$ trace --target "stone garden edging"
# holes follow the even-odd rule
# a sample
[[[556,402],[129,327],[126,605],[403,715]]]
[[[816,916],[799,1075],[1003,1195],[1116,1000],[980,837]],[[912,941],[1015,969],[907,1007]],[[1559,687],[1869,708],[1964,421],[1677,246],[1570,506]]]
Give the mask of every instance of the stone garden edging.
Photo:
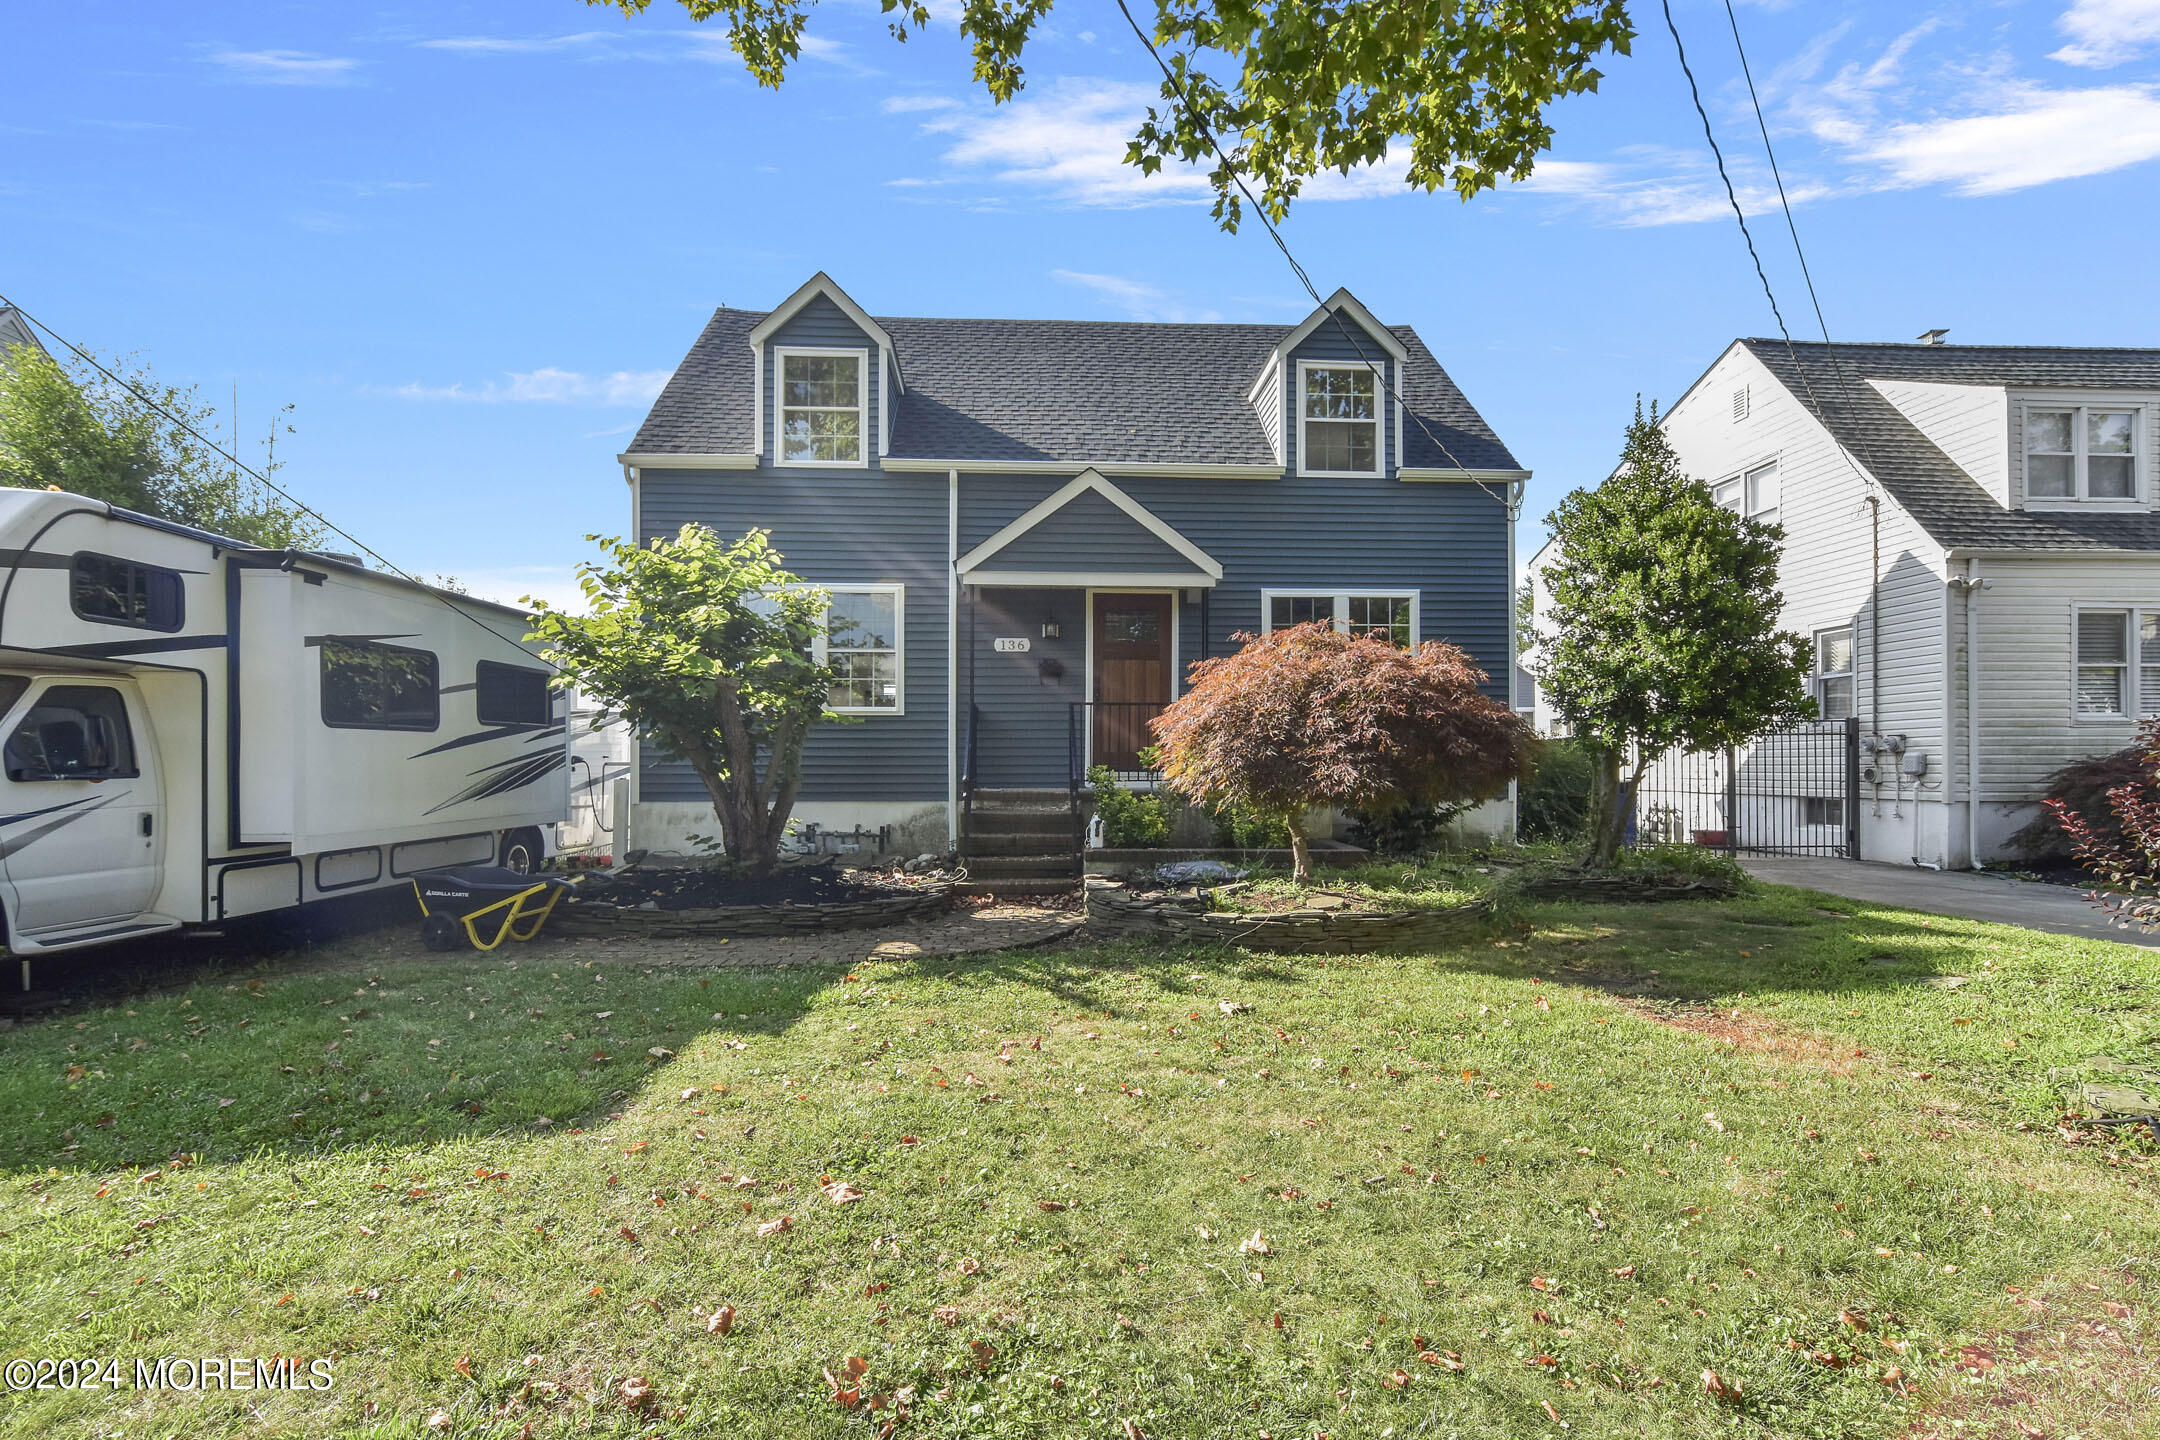
[[[736,906],[680,910],[648,910],[596,902],[568,902],[558,908],[548,927],[553,934],[584,937],[719,938],[791,936],[876,928],[940,916],[952,909],[955,890],[949,883],[912,892],[864,900],[805,904]]]
[[[1206,911],[1204,900],[1135,894],[1125,886],[1090,877],[1085,889],[1087,930],[1099,937],[1181,941],[1198,944],[1235,944],[1250,949],[1283,953],[1323,953],[1424,948],[1458,942],[1494,911],[1489,900],[1453,908],[1366,912],[1303,910],[1268,913]]]

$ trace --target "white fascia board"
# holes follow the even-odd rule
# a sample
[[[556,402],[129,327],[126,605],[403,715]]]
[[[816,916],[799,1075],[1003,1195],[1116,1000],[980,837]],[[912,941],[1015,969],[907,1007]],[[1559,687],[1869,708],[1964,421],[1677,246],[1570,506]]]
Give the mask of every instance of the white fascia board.
[[[643,469],[756,469],[761,461],[758,454],[636,453],[618,454],[618,464]]]
[[[979,570],[962,574],[964,584],[979,587],[1077,588],[1145,590],[1199,588],[1215,588],[1219,577],[1176,573],[1009,571]]]
[[[888,351],[894,351],[893,368],[894,381],[901,393],[905,393],[905,381],[891,336],[824,272],[820,270],[750,330],[747,339],[751,347],[762,347],[782,325],[811,300],[821,294],[834,303],[856,325]]]
[[[1212,580],[1221,579],[1222,565],[1105,478],[1102,474],[1092,469],[1082,473],[992,535],[960,559],[958,567],[963,575],[975,570],[1002,549],[1084,493],[1091,491],[1104,497]]]
[[[1525,482],[1533,473],[1525,469],[1465,469],[1450,467],[1398,467],[1397,478],[1404,481],[1423,482]]]
[[[891,471],[941,474],[956,470],[963,474],[1074,475],[1093,472],[1101,475],[1146,478],[1281,479],[1281,464],[1161,464],[1157,463],[964,459],[906,456],[886,456],[882,468]]]
[[[1358,322],[1389,356],[1401,364],[1408,364],[1409,357],[1406,347],[1346,288],[1340,288],[1277,345],[1274,352],[1278,358],[1287,356],[1336,312],[1344,312]]]

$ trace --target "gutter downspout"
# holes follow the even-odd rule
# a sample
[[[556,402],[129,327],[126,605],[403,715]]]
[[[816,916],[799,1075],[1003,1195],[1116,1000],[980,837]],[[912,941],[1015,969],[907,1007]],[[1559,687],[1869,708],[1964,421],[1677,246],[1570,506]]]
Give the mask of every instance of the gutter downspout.
[[[1503,509],[1507,519],[1507,565],[1509,578],[1506,609],[1507,621],[1506,687],[1508,708],[1511,714],[1517,713],[1521,698],[1516,692],[1520,668],[1516,592],[1520,579],[1517,574],[1516,516],[1526,486],[1525,482],[1512,482],[1507,488],[1508,499]],[[1510,843],[1519,843],[1519,781],[1511,779],[1508,788]],[[1413,637],[1419,644],[1423,637]]]
[[[1871,510],[1870,641],[1870,732],[1878,737],[1882,732],[1880,705],[1880,627],[1879,623],[1880,545],[1880,496],[1870,493],[1864,498]]]
[[[956,466],[948,471],[948,594],[947,619],[948,658],[947,696],[948,730],[948,850],[958,851],[959,801],[958,630],[959,584],[957,565],[959,554],[959,471]]]
[[[1978,783],[1980,778],[1981,747],[1978,704],[1980,690],[1978,670],[1979,660],[1977,645],[1977,593],[1989,583],[1979,577],[1979,559],[1968,556],[1964,598],[1966,639],[1967,737],[1967,817],[1968,867],[1976,871],[1982,867],[1978,849],[1979,819]]]
[[[615,818],[613,857],[617,868],[626,863],[624,857],[635,844],[636,828],[635,822],[636,812],[642,802],[642,744],[636,726],[629,726],[629,767],[624,797],[627,803]],[[631,533],[634,544],[643,548],[641,471],[636,467],[624,464],[624,477],[630,490],[631,506]]]

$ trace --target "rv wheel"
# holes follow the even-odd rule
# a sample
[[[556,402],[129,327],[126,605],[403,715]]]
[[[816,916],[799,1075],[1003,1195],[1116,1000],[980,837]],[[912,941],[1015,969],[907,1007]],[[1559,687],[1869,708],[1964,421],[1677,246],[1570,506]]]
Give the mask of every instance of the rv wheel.
[[[458,919],[450,915],[436,914],[425,918],[422,927],[422,941],[429,950],[447,952],[466,948],[461,924]]]
[[[522,829],[508,832],[503,841],[500,862],[503,867],[521,874],[535,873],[540,869],[544,858],[542,842],[537,830]]]

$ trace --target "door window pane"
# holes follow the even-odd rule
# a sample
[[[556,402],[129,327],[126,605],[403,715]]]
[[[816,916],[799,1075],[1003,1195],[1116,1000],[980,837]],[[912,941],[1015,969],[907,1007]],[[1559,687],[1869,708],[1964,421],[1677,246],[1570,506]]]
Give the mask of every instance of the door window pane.
[[[1102,639],[1108,644],[1144,644],[1151,645],[1159,643],[1161,614],[1158,610],[1151,608],[1130,610],[1108,609],[1102,612]]]
[[[9,780],[21,782],[126,778],[137,774],[124,699],[116,689],[99,686],[56,686],[40,695],[5,744],[3,764]]]

